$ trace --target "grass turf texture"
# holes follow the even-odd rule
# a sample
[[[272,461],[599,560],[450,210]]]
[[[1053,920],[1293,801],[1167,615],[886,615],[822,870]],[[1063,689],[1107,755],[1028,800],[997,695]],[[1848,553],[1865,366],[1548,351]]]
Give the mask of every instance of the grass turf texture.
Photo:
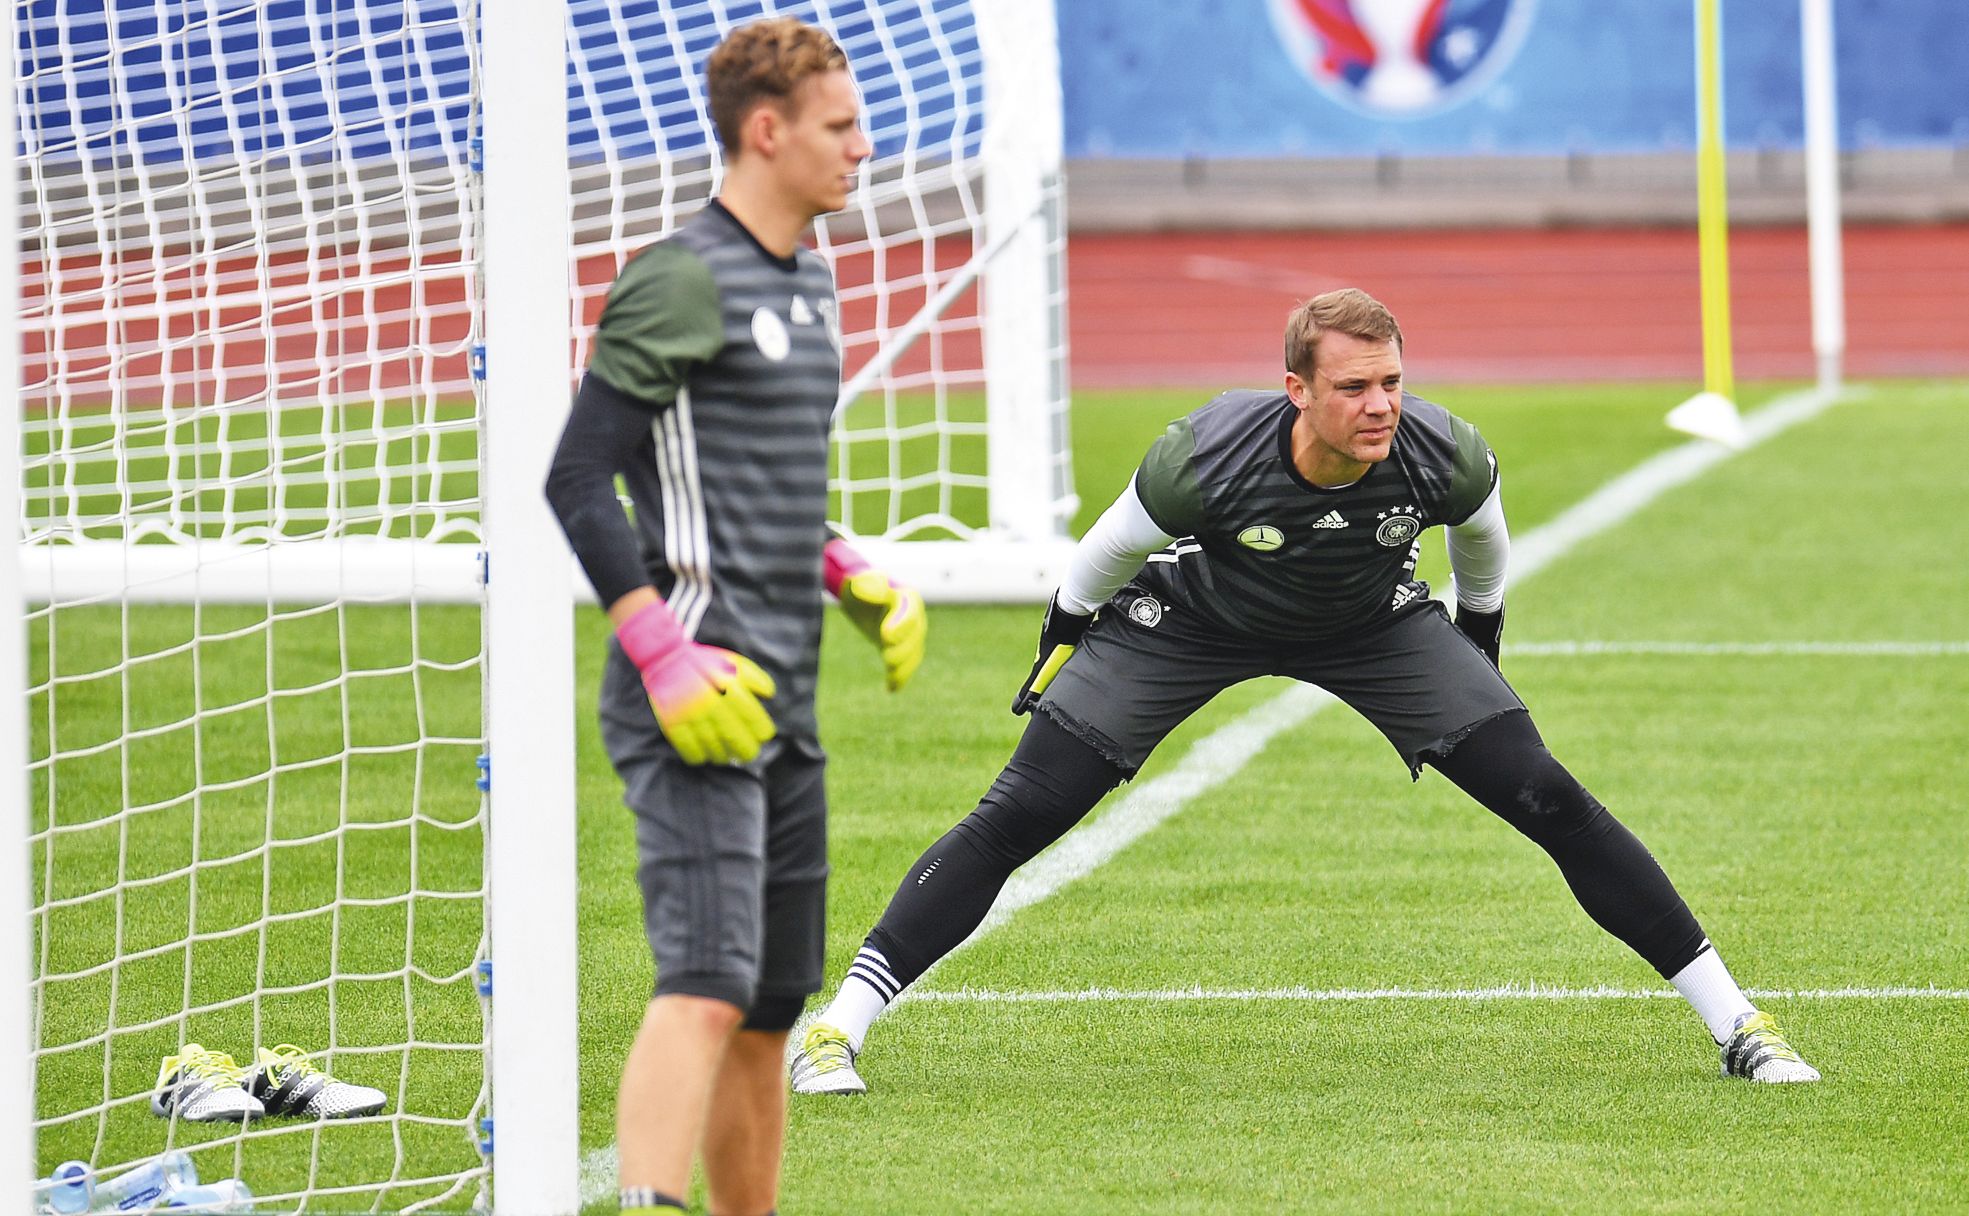
[[[1961,1003],[1814,999],[1770,1002],[1828,1082],[1778,1091],[1720,1082],[1698,1023],[1678,1001],[920,1003],[895,1010],[871,1038],[869,1099],[794,1103],[782,1210],[793,1212],[1360,1210],[1583,1207],[1670,1210],[1933,1208],[1962,1203],[1966,1025]],[[1969,664],[1960,658],[1525,656],[1505,660],[1558,754],[1657,852],[1746,984],[1791,988],[1969,983],[1969,893],[1954,802],[1964,781]],[[1414,788],[1386,744],[1342,707],[1330,707],[1107,865],[951,960],[934,989],[1486,987],[1514,983],[1659,987],[1658,977],[1587,923],[1544,858],[1432,774]],[[1932,559],[1930,530],[1969,506],[1951,457],[1969,436],[1956,385],[1916,384],[1837,409],[1669,496],[1514,592],[1508,640],[1969,639],[1958,567]],[[936,608],[928,664],[911,690],[887,697],[867,643],[830,614],[820,698],[834,812],[829,989],[912,859],[975,802],[1022,727],[1003,708],[1030,661],[1035,609]],[[612,1142],[615,1080],[649,988],[629,820],[596,736],[592,701],[605,627],[580,616],[582,1143]],[[1658,425],[1676,387],[1422,388],[1478,424],[1500,453],[1513,529],[1522,533],[1676,438]],[[1084,394],[1075,402],[1075,457],[1083,528],[1122,485],[1150,439],[1200,394]],[[208,1149],[198,1164],[274,1191],[306,1179],[313,1131]],[[241,924],[262,900],[257,860],[204,873],[200,928]],[[404,1000],[363,1001],[360,986],[341,988],[335,1035],[344,1045],[402,1040]],[[388,1175],[395,1153],[334,1128],[315,1153],[320,1185]],[[104,1100],[101,1055],[41,1068],[43,1116]],[[114,1039],[110,1097],[143,1092],[176,1025]],[[1145,778],[1281,687],[1259,683],[1228,692],[1163,746]],[[469,711],[477,681],[461,692],[376,683],[376,731],[400,735],[406,706]],[[121,997],[162,1018],[183,1004],[182,954],[150,978],[126,972]],[[405,867],[384,831],[349,833],[349,872],[384,889]],[[103,1158],[161,1148],[163,1124],[131,1104],[111,1114]],[[265,721],[206,731],[207,765],[264,763]],[[346,645],[389,649],[379,610],[358,610],[307,645],[325,662]],[[183,936],[184,902],[130,900],[125,941]],[[202,952],[195,972],[215,990],[252,990],[254,950]],[[469,1058],[415,1061],[433,1104],[477,1091]],[[424,651],[452,660],[476,648],[476,614],[423,621]],[[352,817],[403,798],[409,757],[380,757]],[[418,950],[469,954],[478,927],[419,916]],[[41,1166],[89,1153],[95,1119],[43,1130]],[[204,678],[250,687],[267,662],[249,646],[203,664]],[[339,747],[340,708],[323,701],[279,735]],[[338,817],[325,790],[275,808],[283,835]],[[209,1045],[247,1050],[250,1010],[193,1020]],[[263,1034],[288,1038],[281,1016],[326,1027],[325,996],[269,1004]],[[1895,452],[1891,481],[1854,475],[1849,438],[1864,420],[1871,450]],[[101,695],[60,728],[113,738],[123,699]],[[102,996],[46,1023],[43,1042],[101,1030]],[[470,1159],[453,1128],[442,1145],[406,1140],[407,1170]],[[114,620],[89,647],[78,617],[56,664],[115,656]],[[257,803],[206,816],[206,831],[265,830],[265,791]],[[335,1068],[396,1092],[397,1059],[351,1056]],[[153,874],[184,864],[162,829],[132,854]],[[426,879],[467,888],[477,882],[475,842]],[[477,1034],[469,989],[435,998],[456,1020],[438,1033]],[[135,626],[163,640],[191,627],[175,610],[143,609]],[[137,722],[175,717],[163,685],[130,701]],[[390,925],[350,917],[345,949],[367,950]],[[114,765],[89,778],[106,808],[120,804]],[[78,928],[77,960],[104,947],[97,925]],[[474,799],[442,794],[435,816],[467,815]],[[437,787],[454,782],[451,759],[428,758]],[[291,950],[318,964],[326,933]],[[224,1133],[184,1126],[179,1144]],[[78,886],[112,872],[99,856]],[[246,875],[248,896],[216,893]]]

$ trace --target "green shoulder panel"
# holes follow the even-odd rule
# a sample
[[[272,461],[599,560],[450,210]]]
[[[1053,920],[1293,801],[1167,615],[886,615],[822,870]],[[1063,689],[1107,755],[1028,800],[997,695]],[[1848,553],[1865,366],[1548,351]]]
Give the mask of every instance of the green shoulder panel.
[[[1458,417],[1450,415],[1450,427],[1455,449],[1446,513],[1447,521],[1458,524],[1473,514],[1489,495],[1497,480],[1496,458],[1475,427]]]
[[[1151,446],[1136,474],[1137,493],[1151,519],[1167,534],[1178,537],[1194,534],[1202,525],[1202,498],[1193,460],[1195,441],[1190,419],[1186,417],[1172,422]]]
[[[692,367],[715,356],[724,343],[718,290],[709,270],[696,255],[676,242],[666,241],[648,247],[625,266],[610,290],[595,338],[590,370],[624,394],[663,407],[674,402]]]

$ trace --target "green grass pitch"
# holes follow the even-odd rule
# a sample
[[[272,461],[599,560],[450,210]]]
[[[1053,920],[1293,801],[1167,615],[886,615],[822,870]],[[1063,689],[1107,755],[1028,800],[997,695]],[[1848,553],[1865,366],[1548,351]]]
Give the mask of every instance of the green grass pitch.
[[[793,1102],[781,1211],[822,1213],[1590,1210],[1737,1211],[1959,1210],[1969,1206],[1969,1002],[1868,991],[1969,988],[1969,871],[1960,792],[1969,786],[1969,608],[1954,521],[1969,513],[1961,384],[1883,384],[1678,489],[1570,553],[1512,594],[1505,665],[1557,754],[1656,852],[1746,986],[1795,992],[1766,1000],[1827,1081],[1793,1089],[1722,1082],[1698,1020],[1673,998],[1307,1000],[1286,990],[1456,992],[1512,986],[1661,990],[1659,977],[1587,922],[1544,857],[1431,773],[1414,786],[1384,741],[1342,707],[1325,709],[1107,863],[954,957],[876,1027],[865,1062],[866,1098]],[[157,947],[110,991],[106,973],[51,984],[42,1042],[70,1042],[117,1024],[160,1023],[42,1061],[38,1106],[44,1118],[142,1092],[179,1033],[175,1010],[255,985],[261,915],[318,908],[337,886],[377,905],[281,921],[265,953],[306,973],[333,947],[344,971],[403,969],[402,923],[416,917],[415,962],[440,971],[471,955],[477,933],[478,867],[466,746],[362,755],[348,775],[306,761],[409,729],[467,739],[476,729],[477,672],[469,666],[380,677],[347,711],[338,696],[302,694],[205,724],[198,762],[213,781],[292,761],[278,806],[246,786],[199,809],[199,858],[240,858],[200,868],[193,964],[171,948],[190,916],[188,808],[61,834],[56,898],[76,897],[125,867],[126,879],[163,875],[123,908],[124,953]],[[833,807],[829,990],[911,860],[976,801],[1018,736],[1005,704],[1031,659],[1034,608],[938,607],[922,678],[892,698],[862,638],[829,618],[820,697]],[[640,923],[630,822],[596,735],[592,699],[605,627],[590,610],[578,616],[583,1146],[611,1144],[615,1082],[652,978]],[[1514,533],[1520,536],[1677,438],[1659,424],[1679,385],[1450,389],[1429,393],[1477,423],[1499,453]],[[199,1015],[183,1028],[220,1046],[333,1033],[344,1045],[474,1038],[479,1008],[469,986],[397,978],[285,993]],[[386,1128],[307,1129],[245,1143],[183,1127],[207,1174],[240,1172],[261,1192],[471,1166],[459,1129],[410,1126],[400,1146]],[[202,645],[196,679],[159,659],[60,723],[67,740],[179,721],[191,686],[247,700],[268,668],[263,637]],[[1201,394],[1080,394],[1072,417],[1083,528],[1124,482],[1149,439]],[[295,641],[279,683],[300,689],[350,655],[398,665],[412,653],[407,629],[358,610],[278,623]],[[161,1147],[163,1125],[134,1103],[44,1129],[40,1163]],[[130,758],[78,758],[64,787],[164,801],[177,786],[165,732]],[[424,1051],[404,1092],[420,1107],[463,1114],[480,1082],[474,1057]],[[50,965],[85,972],[112,948],[114,909],[86,899],[63,909]],[[81,616],[34,656],[37,672],[81,673],[114,656],[122,621]],[[1163,745],[1139,785],[1281,691],[1262,683],[1231,690]],[[476,651],[475,612],[423,610],[415,653],[458,662]],[[226,630],[225,612],[145,608],[130,621],[151,648]],[[1741,653],[1741,643],[1958,643],[1955,654]],[[1718,653],[1514,654],[1513,643],[1714,642]],[[338,1057],[336,1068],[399,1093],[399,1055]],[[1093,988],[1136,996],[1071,1002],[1004,999]],[[269,890],[256,846],[270,827],[281,841]],[[391,1206],[433,1193],[406,1186],[383,1197]],[[326,825],[376,824],[319,840]],[[1434,541],[1424,574],[1444,575]],[[1213,999],[1154,999],[1179,988]]]

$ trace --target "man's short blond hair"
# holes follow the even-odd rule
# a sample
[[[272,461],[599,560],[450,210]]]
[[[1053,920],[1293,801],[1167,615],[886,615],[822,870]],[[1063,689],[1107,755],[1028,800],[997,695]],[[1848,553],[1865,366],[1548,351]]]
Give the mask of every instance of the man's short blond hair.
[[[1326,332],[1337,332],[1369,341],[1394,341],[1399,351],[1403,345],[1399,323],[1386,307],[1359,289],[1343,288],[1318,295],[1298,306],[1289,317],[1285,332],[1284,349],[1286,368],[1309,381],[1314,371],[1319,340]]]
[[[752,22],[732,32],[710,55],[705,71],[710,110],[720,143],[729,157],[741,152],[741,128],[747,116],[759,104],[772,104],[791,114],[795,90],[810,77],[848,69],[847,57],[832,37],[818,28],[789,16]]]

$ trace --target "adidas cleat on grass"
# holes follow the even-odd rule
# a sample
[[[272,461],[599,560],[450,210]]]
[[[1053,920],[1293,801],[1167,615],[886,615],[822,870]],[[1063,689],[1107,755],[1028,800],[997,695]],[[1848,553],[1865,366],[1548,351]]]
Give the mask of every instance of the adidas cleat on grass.
[[[855,1052],[844,1033],[829,1024],[816,1022],[808,1028],[792,1061],[789,1070],[792,1091],[797,1094],[858,1094],[867,1092],[867,1086],[855,1069]]]
[[[1815,1082],[1821,1079],[1821,1074],[1801,1058],[1782,1036],[1774,1019],[1764,1012],[1752,1012],[1739,1019],[1731,1036],[1720,1048],[1723,1076],[1739,1076],[1761,1083],[1790,1083]]]
[[[151,1107],[156,1116],[196,1122],[236,1122],[264,1115],[264,1105],[245,1088],[246,1073],[226,1054],[210,1051],[194,1043],[184,1045],[178,1055],[164,1057]]]
[[[288,1043],[272,1048],[259,1048],[254,1066],[247,1076],[249,1092],[262,1103],[268,1116],[328,1118],[344,1118],[375,1115],[383,1110],[388,1098],[382,1090],[336,1080],[311,1062],[306,1052]]]

